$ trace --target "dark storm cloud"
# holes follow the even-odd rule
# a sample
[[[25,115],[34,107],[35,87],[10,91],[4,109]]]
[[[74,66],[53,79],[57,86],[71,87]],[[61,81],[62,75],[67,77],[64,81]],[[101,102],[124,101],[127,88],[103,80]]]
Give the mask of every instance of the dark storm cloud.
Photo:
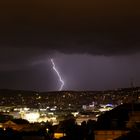
[[[9,47],[0,47],[0,71],[14,70],[21,69],[28,67],[35,64],[33,63],[36,62],[37,64],[37,62],[42,60],[43,59],[47,59],[47,52],[44,53],[43,50],[36,49],[30,48],[26,48],[20,47],[22,48],[16,48],[11,46]]]
[[[54,82],[56,81],[51,75],[51,71],[50,67],[46,67],[47,65],[48,64],[44,65],[40,64],[40,65],[29,67],[31,68],[23,69],[23,68],[19,70],[20,69],[16,69],[7,71],[0,71],[0,88],[21,89],[25,90],[37,90],[35,91],[42,90],[49,90],[54,88],[55,89],[57,89],[57,86],[56,88],[54,87],[52,83],[55,83],[56,85],[58,84]],[[12,67],[13,66],[9,67],[12,68]]]
[[[104,55],[115,55],[135,53],[140,51],[140,25],[140,17],[139,2],[135,0],[131,1],[121,0],[105,0],[98,0],[92,1],[88,0],[86,1],[72,0],[62,1],[64,0],[54,1],[38,0],[30,1],[20,1],[14,0],[12,1],[8,0],[6,1],[0,2],[0,46],[8,49],[13,47],[14,51],[11,48],[8,54],[10,55],[11,52],[13,58],[13,52],[21,56],[22,60],[22,56],[27,55],[27,58],[31,56],[40,56],[42,52],[50,53],[50,51],[59,51],[65,53],[86,53]],[[2,47],[1,52],[2,59],[3,57],[3,49]],[[28,50],[22,48],[28,48]]]
[[[49,57],[53,57],[57,67],[66,82],[65,89],[85,89],[100,89],[129,86],[128,85],[130,77],[135,78],[138,85],[140,84],[139,77],[140,30],[140,7],[139,9],[140,2],[137,0],[72,0],[33,0],[35,1],[27,0],[5,0],[0,2],[0,78],[0,88],[30,89],[45,90],[58,90],[60,85],[57,75],[53,70]]]

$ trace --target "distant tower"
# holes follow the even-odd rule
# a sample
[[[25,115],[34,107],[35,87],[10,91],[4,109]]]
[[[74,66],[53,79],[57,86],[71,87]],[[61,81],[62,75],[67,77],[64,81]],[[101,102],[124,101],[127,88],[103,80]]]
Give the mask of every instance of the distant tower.
[[[132,98],[131,102],[131,106],[132,112],[131,110],[131,115],[133,115],[134,109],[134,104],[135,100],[134,93],[134,80],[135,79],[131,78],[130,84],[132,92],[131,95],[132,93],[131,97],[132,95],[131,99]]]

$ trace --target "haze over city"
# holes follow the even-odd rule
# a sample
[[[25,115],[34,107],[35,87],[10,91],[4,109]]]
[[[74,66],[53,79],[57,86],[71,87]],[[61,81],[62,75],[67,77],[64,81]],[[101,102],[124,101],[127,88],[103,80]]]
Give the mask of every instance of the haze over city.
[[[61,0],[57,1],[47,1],[43,0],[39,1],[35,0],[32,2],[24,0],[25,1],[7,1],[9,0],[0,2],[0,20],[1,18],[0,27],[0,88],[45,91],[56,91],[60,89],[61,84],[58,75],[53,69],[51,59],[54,60],[56,67],[65,83],[62,90],[102,90],[129,87],[132,80],[135,86],[140,86],[140,45],[140,19],[139,2],[135,0],[131,1],[122,0],[112,1],[111,0],[79,1],[69,0],[65,1]]]

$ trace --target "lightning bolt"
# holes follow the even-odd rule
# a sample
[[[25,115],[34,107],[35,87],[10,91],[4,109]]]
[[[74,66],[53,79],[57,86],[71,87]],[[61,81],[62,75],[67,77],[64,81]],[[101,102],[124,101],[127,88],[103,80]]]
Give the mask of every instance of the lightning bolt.
[[[59,89],[60,92],[62,90],[64,86],[64,82],[63,79],[62,79],[60,74],[56,67],[56,66],[53,59],[51,59],[51,64],[52,62],[53,69],[56,73],[58,77],[61,84],[60,88]]]

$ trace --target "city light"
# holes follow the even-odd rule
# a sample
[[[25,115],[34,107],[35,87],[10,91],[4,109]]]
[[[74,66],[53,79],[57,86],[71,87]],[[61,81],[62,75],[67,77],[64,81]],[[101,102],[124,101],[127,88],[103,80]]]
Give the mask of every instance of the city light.
[[[37,122],[38,118],[39,120],[40,114],[36,112],[31,112],[29,113],[25,113],[24,115],[24,119],[28,120],[30,122]]]

